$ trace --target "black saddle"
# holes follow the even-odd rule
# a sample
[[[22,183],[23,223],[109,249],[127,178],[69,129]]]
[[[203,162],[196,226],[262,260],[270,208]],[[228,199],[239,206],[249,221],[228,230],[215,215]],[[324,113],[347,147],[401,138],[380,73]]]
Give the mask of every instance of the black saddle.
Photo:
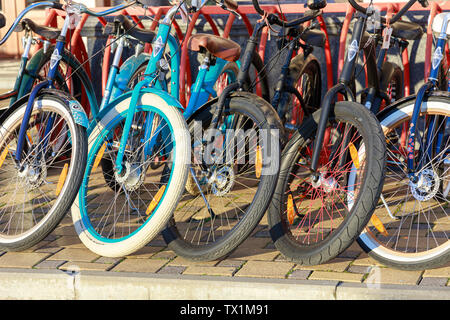
[[[46,39],[51,40],[57,39],[61,32],[59,29],[50,27],[42,26],[35,23],[31,20],[27,18],[26,18],[21,21],[21,23],[16,27],[15,32],[20,32],[24,30],[30,30]]]
[[[140,29],[136,24],[121,14],[120,16],[115,17],[114,22],[108,23],[105,27],[105,33],[110,34],[116,34],[116,25],[119,24],[123,29],[127,33],[134,38],[145,43],[152,43],[156,35],[154,31]]]

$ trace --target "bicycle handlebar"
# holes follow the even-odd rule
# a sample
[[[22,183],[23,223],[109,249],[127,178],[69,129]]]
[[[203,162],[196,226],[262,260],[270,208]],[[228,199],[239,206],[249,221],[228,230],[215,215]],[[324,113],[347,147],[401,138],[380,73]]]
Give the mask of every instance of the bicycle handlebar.
[[[315,18],[321,14],[321,10],[311,10],[307,16],[305,12],[305,15],[303,17],[290,21],[287,22],[280,19],[277,15],[273,14],[269,14],[267,17],[270,24],[273,24],[288,28],[297,26]],[[261,8],[258,2],[258,0],[252,0],[253,5],[258,14],[262,15],[260,16],[265,16],[266,12]]]
[[[394,23],[400,19],[409,9],[416,1],[420,1],[419,2],[424,8],[428,6],[428,1],[426,0],[409,0],[409,2],[404,5],[390,20],[389,23]],[[367,14],[367,8],[365,8],[361,6],[354,0],[348,0],[349,2],[352,6],[356,10],[364,14]],[[382,17],[381,18],[382,23],[386,23],[386,18]]]
[[[44,2],[40,2],[34,3],[29,6],[23,10],[15,20],[12,25],[8,30],[4,37],[0,40],[0,45],[4,44],[8,39],[24,17],[28,12],[37,8],[52,8],[56,9],[63,10],[63,6],[61,3],[57,2],[43,1]]]

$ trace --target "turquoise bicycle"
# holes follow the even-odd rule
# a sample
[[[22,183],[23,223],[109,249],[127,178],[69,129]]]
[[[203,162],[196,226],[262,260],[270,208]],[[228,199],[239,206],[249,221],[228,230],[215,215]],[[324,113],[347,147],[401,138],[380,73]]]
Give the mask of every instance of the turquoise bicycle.
[[[72,216],[79,235],[85,245],[93,251],[105,256],[123,256],[139,249],[159,233],[179,204],[181,195],[187,190],[183,198],[192,196],[195,203],[201,199],[199,206],[214,217],[213,222],[224,225],[226,220],[237,220],[254,212],[254,205],[237,213],[220,212],[211,201],[211,188],[223,188],[217,195],[225,198],[239,192],[239,185],[244,175],[248,182],[259,168],[259,175],[251,183],[258,189],[259,179],[262,190],[266,189],[270,180],[261,177],[263,163],[262,155],[268,144],[262,137],[258,143],[259,132],[273,128],[273,117],[268,121],[264,110],[249,104],[242,107],[234,98],[231,108],[223,112],[223,121],[218,126],[219,131],[226,133],[228,129],[245,129],[257,134],[247,138],[244,144],[249,145],[249,139],[256,143],[253,149],[240,154],[240,164],[235,166],[209,162],[201,172],[196,164],[190,169],[191,175],[186,184],[187,175],[191,161],[195,162],[200,146],[209,142],[202,139],[210,123],[217,99],[206,102],[221,92],[217,82],[231,83],[236,78],[237,68],[229,67],[240,57],[240,47],[232,41],[209,35],[196,35],[189,38],[188,48],[205,54],[187,107],[182,114],[190,123],[189,129],[195,138],[195,120],[203,120],[200,130],[201,140],[191,139],[187,130],[180,134],[169,125],[170,106],[177,106],[181,110],[178,100],[179,43],[170,34],[171,25],[176,13],[182,8],[183,3],[171,8],[161,23],[157,34],[146,31],[147,35],[141,35],[141,39],[153,37],[153,51],[144,71],[135,68],[136,61],[127,61],[118,72],[113,70],[110,74],[107,91],[112,87],[111,102],[107,103],[96,118],[96,124],[89,129],[89,152],[87,168],[81,189],[72,209]],[[243,233],[238,230],[248,224],[233,223],[237,226],[228,230],[222,228],[221,234],[232,240],[232,249],[242,241],[235,238]],[[134,30],[127,21],[120,17],[115,23],[131,34]],[[195,152],[182,153],[180,143],[193,144]],[[233,49],[224,54],[222,50],[214,50],[213,44],[222,43],[219,48]],[[250,204],[266,193],[258,192],[258,196],[245,200]],[[227,182],[227,176],[232,177],[227,186],[219,186],[219,181]],[[131,80],[126,75],[131,70],[137,70]],[[133,86],[134,91],[116,96]],[[165,52],[166,44],[171,54],[167,60]],[[209,247],[224,244],[209,242]],[[190,3],[184,2],[189,9],[195,7]],[[143,109],[142,105],[150,105],[152,109]],[[170,81],[165,80],[168,68]],[[248,162],[255,159],[257,153],[257,164]],[[196,6],[199,10],[205,3]],[[277,115],[273,109],[269,114]],[[257,107],[263,102],[257,100]],[[197,212],[191,211],[191,218]]]

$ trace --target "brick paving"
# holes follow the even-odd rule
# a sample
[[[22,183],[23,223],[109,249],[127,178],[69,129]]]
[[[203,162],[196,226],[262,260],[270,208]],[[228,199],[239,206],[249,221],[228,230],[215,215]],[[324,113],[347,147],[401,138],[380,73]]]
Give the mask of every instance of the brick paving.
[[[57,269],[63,271],[81,272],[86,271],[106,271],[112,273],[129,272],[147,274],[199,276],[208,276],[246,278],[306,280],[312,284],[327,281],[337,281],[343,283],[376,284],[412,285],[425,290],[435,287],[450,289],[450,265],[436,269],[421,271],[404,271],[388,268],[377,263],[371,258],[355,243],[338,257],[327,263],[315,266],[300,266],[284,258],[273,246],[265,225],[261,225],[240,247],[228,256],[219,261],[205,262],[193,262],[179,257],[165,246],[163,239],[160,235],[145,247],[132,255],[124,258],[113,258],[101,257],[85,248],[74,232],[70,216],[66,216],[58,228],[42,242],[25,252],[2,252],[0,256],[0,273],[2,268],[37,269],[42,270]]]

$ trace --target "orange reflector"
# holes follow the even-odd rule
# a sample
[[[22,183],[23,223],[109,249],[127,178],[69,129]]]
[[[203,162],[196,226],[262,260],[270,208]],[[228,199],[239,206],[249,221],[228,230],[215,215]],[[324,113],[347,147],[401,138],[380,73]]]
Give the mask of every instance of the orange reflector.
[[[262,153],[261,148],[258,144],[256,151],[256,155],[255,170],[256,177],[259,178],[261,177],[262,169]]]
[[[33,140],[31,134],[28,132],[27,131],[27,136],[31,145],[33,145]]]
[[[67,162],[64,166],[59,178],[59,179],[55,193],[56,196],[60,196],[59,195],[64,185],[64,183],[66,179],[68,172],[68,165]]]
[[[377,214],[373,214],[370,220],[371,222],[378,231],[385,236],[388,236],[388,233],[386,229],[381,221],[376,215]]]
[[[287,217],[290,224],[292,225],[294,221],[296,214],[295,216],[295,211],[294,207],[293,198],[291,194],[288,195],[287,208]]]
[[[106,149],[107,143],[106,145],[106,141],[102,146],[97,155],[92,169],[92,172],[96,170],[98,167]]]
[[[0,167],[2,166],[4,161],[6,158],[8,154],[9,149],[8,148],[7,146],[4,151],[2,153],[0,157]]]
[[[146,211],[147,216],[148,215],[156,208],[162,197],[162,196],[164,193],[166,186],[162,186],[156,194],[155,196],[148,207]]]
[[[355,146],[350,141],[349,145],[349,149],[352,160],[356,168],[359,169],[360,164],[359,163],[359,158],[358,151],[357,151]]]

